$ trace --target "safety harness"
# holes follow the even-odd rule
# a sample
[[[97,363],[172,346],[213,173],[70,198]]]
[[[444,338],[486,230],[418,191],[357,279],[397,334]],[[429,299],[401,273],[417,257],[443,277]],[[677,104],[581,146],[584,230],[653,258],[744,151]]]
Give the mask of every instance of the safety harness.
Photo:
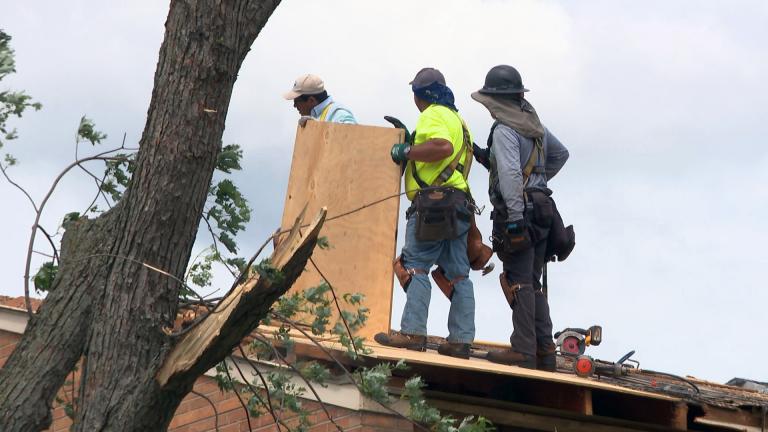
[[[534,146],[528,159],[522,169],[523,181],[523,188],[526,187],[531,174],[535,173],[540,174],[546,174],[546,167],[539,162],[545,160],[545,152],[542,137],[533,138],[534,142]],[[488,138],[487,147],[489,151],[493,144],[493,135],[496,127],[501,123],[497,121],[492,126]]]
[[[435,187],[440,186],[449,180],[453,173],[457,170],[462,174],[464,179],[467,180],[473,159],[472,155],[473,151],[472,146],[467,143],[471,143],[471,139],[467,128],[463,121],[461,121],[463,133],[463,143],[456,155],[451,161],[440,173],[431,184],[428,184],[419,177],[414,160],[408,161],[411,165],[410,169],[414,179],[420,188]],[[463,154],[468,155],[465,159],[465,164],[459,163]]]

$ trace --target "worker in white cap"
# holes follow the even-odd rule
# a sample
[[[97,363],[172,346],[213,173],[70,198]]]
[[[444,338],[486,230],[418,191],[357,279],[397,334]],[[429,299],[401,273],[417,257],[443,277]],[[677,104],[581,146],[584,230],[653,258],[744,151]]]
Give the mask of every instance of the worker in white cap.
[[[294,106],[302,116],[299,120],[299,124],[303,127],[307,120],[313,119],[323,121],[338,123],[357,124],[357,122],[350,110],[336,103],[328,94],[324,87],[324,81],[319,77],[312,74],[305,74],[298,77],[295,82],[291,90],[283,95],[286,100],[293,100]]]

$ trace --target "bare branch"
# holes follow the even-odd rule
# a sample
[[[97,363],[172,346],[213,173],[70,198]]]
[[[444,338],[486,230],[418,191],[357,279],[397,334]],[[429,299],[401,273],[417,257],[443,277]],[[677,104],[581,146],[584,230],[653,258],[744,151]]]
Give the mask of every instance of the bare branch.
[[[62,178],[73,168],[83,162],[93,160],[120,160],[125,158],[110,158],[106,157],[107,154],[115,152],[121,149],[118,148],[100,153],[96,155],[77,160],[69,165],[57,176],[52,185],[39,206],[36,210],[36,215],[29,241],[26,257],[24,280],[25,306],[26,306],[28,315],[31,319],[33,315],[29,293],[29,284],[31,261],[31,257],[34,245],[36,235],[43,209],[52,195],[56,187]]]
[[[273,344],[260,333],[259,332],[260,340],[271,348],[276,357],[280,359],[282,363],[290,368],[303,380],[311,391],[329,420],[336,428],[340,432],[344,432],[340,425],[338,425],[329,412],[326,405],[322,400],[312,384],[294,365],[287,361],[285,357],[275,348]],[[241,345],[238,348],[243,358],[250,364],[252,368],[256,369],[256,365],[248,358]]]
[[[218,243],[216,239],[216,236],[211,225],[207,215],[201,219],[205,222],[212,239],[214,249],[219,257],[221,257],[221,253],[218,247]],[[239,275],[225,262],[221,259],[220,261],[227,269],[233,277],[237,279]]]
[[[22,187],[11,179],[7,173],[5,168],[0,162],[0,170],[6,179],[10,184],[14,186],[22,192],[28,199],[36,212],[39,211],[36,204],[28,192]]]
[[[212,408],[214,412],[215,430],[217,432],[219,431],[219,414],[215,404],[212,400],[205,395],[201,393],[194,390],[190,392],[204,399],[209,403]]]
[[[100,187],[98,182],[96,182],[97,188],[97,192],[92,201],[91,202],[81,214],[84,215],[93,207],[98,199],[99,196],[103,194],[103,192]],[[106,178],[107,174],[105,171],[105,173],[101,180],[101,184]]]
[[[38,225],[38,229],[40,229],[43,233],[49,242],[51,246],[53,253],[53,257],[56,262],[60,261],[58,256],[58,252],[56,247],[53,241],[51,236],[43,227]]]
[[[249,430],[250,432],[254,432],[253,431],[250,420],[250,413],[246,405],[243,401],[238,391],[235,387],[235,382],[232,378],[225,360],[225,372],[229,381],[232,385],[233,391],[238,399],[242,407],[245,412]],[[230,355],[230,360],[235,363]]]
[[[265,387],[266,395],[269,401],[268,405],[264,401],[261,397],[258,390],[250,383],[248,381],[244,374],[237,364],[237,362],[232,359],[233,364],[243,379],[244,383],[259,401],[266,407],[268,406],[268,410],[273,418],[279,431],[283,430],[279,427],[282,425],[288,431],[290,431],[290,427],[283,422],[273,407],[269,393],[269,388],[267,385],[266,381],[258,369],[254,369]]]

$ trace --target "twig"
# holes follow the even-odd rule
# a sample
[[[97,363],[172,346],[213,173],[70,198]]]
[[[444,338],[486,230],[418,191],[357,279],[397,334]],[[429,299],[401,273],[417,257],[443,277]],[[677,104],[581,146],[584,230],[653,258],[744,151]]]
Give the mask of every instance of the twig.
[[[265,394],[267,401],[265,405],[270,411],[274,411],[274,408],[269,390],[269,387],[262,373],[255,367],[251,363],[251,365],[261,382],[264,387],[266,394]],[[242,372],[236,362],[233,357],[229,357],[233,362],[238,370],[242,376]]]
[[[337,296],[334,289],[332,284],[327,278],[320,270],[314,261],[312,257],[308,258],[315,269],[321,277],[328,285],[333,296],[334,301],[338,311],[339,315],[342,320],[350,338],[350,342],[355,353],[355,354],[359,354],[356,346],[354,342],[354,337],[338,301]]]
[[[50,235],[42,226],[38,226],[38,229],[40,229],[46,237],[50,244],[52,248],[53,252],[53,257],[55,261],[59,262],[60,260],[58,256],[58,254],[57,249]]]
[[[322,351],[341,368],[344,373],[351,381],[354,386],[362,393],[362,389],[355,380],[351,373],[328,349],[323,346],[311,335],[304,330],[294,321],[276,312],[272,312],[272,315],[285,322],[289,323],[294,328],[300,332]],[[411,419],[384,403],[380,401],[375,401],[386,410],[410,422],[418,428],[428,432],[430,431],[430,429]]]
[[[268,406],[268,409],[279,431],[281,431],[281,424],[288,431],[290,431],[290,427],[283,422],[277,414],[273,407],[269,393],[269,389],[264,378],[259,370],[255,368],[255,371],[261,380],[264,386],[265,386],[266,396],[268,400],[268,405],[264,403],[264,401],[259,394],[258,390],[249,383],[236,361],[230,357],[234,366],[243,379],[244,383],[249,389],[260,401],[265,407]]]
[[[81,214],[84,215],[93,208],[93,207],[98,199],[98,197],[102,194],[103,190],[102,192],[99,186],[98,188],[98,182],[97,184],[97,192],[92,201],[91,202]],[[102,178],[102,184],[106,177],[106,171],[104,175]]]
[[[225,366],[225,372],[232,386],[234,392],[246,414],[246,418],[249,430],[251,432],[253,431],[250,420],[250,413],[246,405],[243,401],[238,391],[235,387],[235,383],[231,376],[229,372],[229,368],[225,360],[224,364]],[[235,363],[230,355],[230,360]]]
[[[213,245],[214,249],[219,257],[221,257],[221,253],[218,247],[218,243],[207,215],[202,218],[206,225],[213,241]],[[224,265],[234,278],[237,278],[238,276],[227,263],[222,260],[219,261]]]
[[[260,334],[262,342],[269,346],[275,355],[286,365],[290,368],[304,381],[315,397],[329,420],[336,428],[340,432],[344,432],[340,425],[338,425],[331,415],[326,406],[315,389],[313,385],[294,365],[287,361],[285,357],[262,335]],[[243,358],[250,364],[252,368],[256,369],[256,365],[247,357],[241,346],[238,346],[240,352]]]
[[[217,409],[216,406],[212,400],[205,395],[201,393],[194,390],[190,392],[206,400],[211,406],[214,412],[215,418],[214,416],[215,423],[214,428],[215,426],[215,431],[218,432],[219,430],[219,414]]]
[[[38,207],[28,192],[22,187],[11,179],[7,173],[5,168],[0,162],[0,170],[3,174],[7,181],[21,191],[28,199],[36,212],[38,211]]]

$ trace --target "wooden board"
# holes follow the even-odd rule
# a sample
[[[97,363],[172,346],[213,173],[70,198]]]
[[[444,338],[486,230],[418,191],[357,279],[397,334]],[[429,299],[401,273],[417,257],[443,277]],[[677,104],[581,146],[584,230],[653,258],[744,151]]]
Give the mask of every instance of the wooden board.
[[[543,371],[493,363],[486,360],[472,358],[468,360],[441,355],[432,351],[420,352],[382,346],[372,341],[365,345],[373,350],[369,356],[383,360],[396,361],[401,359],[408,363],[420,364],[482,372],[486,372],[558,383],[569,384],[585,388],[599,389],[624,394],[659,400],[676,401],[680,400],[679,398],[627,388],[592,379],[581,378],[570,374]]]
[[[367,325],[357,333],[369,339],[377,332],[389,331],[391,314],[393,279],[392,262],[395,256],[397,224],[400,198],[395,197],[348,215],[336,217],[365,205],[400,193],[400,169],[391,160],[389,154],[392,145],[403,141],[403,133],[400,129],[309,121],[305,128],[298,128],[281,227],[287,230],[306,204],[308,214],[313,214],[323,207],[328,207],[328,216],[321,235],[327,238],[331,246],[328,250],[317,248],[312,259],[340,297],[345,293],[362,292],[366,297],[364,305],[371,309]],[[306,270],[289,292],[296,292],[319,284],[323,280],[309,263]]]

